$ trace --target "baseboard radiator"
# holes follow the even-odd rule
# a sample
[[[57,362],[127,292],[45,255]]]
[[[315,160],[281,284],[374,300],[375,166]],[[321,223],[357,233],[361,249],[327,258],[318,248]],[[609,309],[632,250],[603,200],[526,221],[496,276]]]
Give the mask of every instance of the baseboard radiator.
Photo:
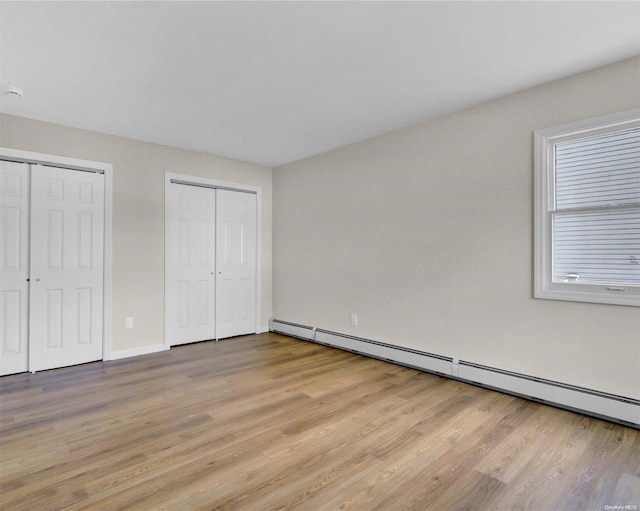
[[[271,319],[269,329],[273,332],[379,359],[521,397],[534,401],[600,418],[634,428],[640,429],[640,400],[599,391],[492,367],[440,355],[402,347],[276,319]]]

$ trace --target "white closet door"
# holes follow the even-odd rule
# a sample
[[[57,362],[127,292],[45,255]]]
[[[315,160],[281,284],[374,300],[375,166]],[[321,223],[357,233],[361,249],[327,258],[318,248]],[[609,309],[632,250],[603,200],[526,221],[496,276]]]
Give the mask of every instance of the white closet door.
[[[216,261],[217,267],[216,290],[216,338],[222,338],[253,333],[256,333],[256,285],[257,243],[256,237],[257,229],[257,199],[255,194],[219,189],[217,193],[216,226]]]
[[[0,161],[0,331],[0,375],[28,371],[28,295],[29,207],[29,165],[21,163]]]
[[[167,287],[167,331],[170,345],[175,345],[205,340],[215,339],[215,210],[216,198],[214,189],[172,183],[169,187],[167,229],[169,240]]]
[[[104,178],[103,174],[33,165],[31,179],[31,268],[29,319],[30,370],[34,371],[83,363],[102,359],[104,207]]]

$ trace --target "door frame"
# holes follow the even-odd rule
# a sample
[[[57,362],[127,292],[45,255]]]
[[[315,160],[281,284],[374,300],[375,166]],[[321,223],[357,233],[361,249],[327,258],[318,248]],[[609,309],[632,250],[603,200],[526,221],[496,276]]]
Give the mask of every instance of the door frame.
[[[169,245],[168,227],[170,218],[168,205],[169,189],[173,181],[179,184],[252,193],[256,195],[256,302],[255,306],[256,316],[255,320],[256,332],[260,331],[261,320],[262,256],[262,192],[261,187],[257,186],[225,181],[214,179],[170,172],[165,172],[165,224],[164,228],[165,238],[165,281],[164,285],[165,293],[164,301],[165,307],[164,315],[165,335],[164,344],[166,349],[170,349],[167,315],[168,314],[167,305],[169,301],[168,291],[169,269],[168,259]]]
[[[37,165],[44,165],[82,171],[98,172],[104,174],[104,231],[103,268],[103,301],[102,360],[111,360],[112,350],[112,232],[113,165],[106,163],[14,149],[0,146],[0,160],[4,160]]]

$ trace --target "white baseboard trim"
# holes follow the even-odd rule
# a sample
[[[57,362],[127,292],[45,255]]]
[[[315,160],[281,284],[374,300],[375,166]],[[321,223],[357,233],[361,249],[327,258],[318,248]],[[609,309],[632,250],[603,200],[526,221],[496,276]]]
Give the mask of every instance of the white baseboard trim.
[[[143,347],[124,350],[113,351],[102,359],[106,361],[115,360],[137,356],[154,353],[170,349],[164,344],[159,344]],[[269,325],[264,325],[256,330],[256,334],[266,333],[270,331]]]
[[[165,344],[157,344],[155,345],[147,346],[135,348],[125,350],[111,351],[109,358],[105,358],[104,360],[115,360],[137,356],[154,353],[166,350]]]
[[[519,373],[477,364],[472,362],[420,351],[289,322],[273,319],[269,322],[271,331],[293,337],[326,345],[448,377],[454,379],[514,395],[538,402],[574,411],[640,429],[640,400]]]

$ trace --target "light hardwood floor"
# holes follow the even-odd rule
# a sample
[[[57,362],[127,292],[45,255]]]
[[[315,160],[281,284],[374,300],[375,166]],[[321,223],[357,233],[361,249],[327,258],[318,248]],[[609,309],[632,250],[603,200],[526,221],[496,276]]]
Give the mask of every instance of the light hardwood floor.
[[[258,510],[295,509],[315,511],[344,509],[363,510],[575,510],[640,509],[640,431],[575,414],[380,361],[275,334],[265,334],[183,346],[160,353],[123,360],[0,378],[0,508],[10,510],[49,511],[60,509],[115,510]]]

